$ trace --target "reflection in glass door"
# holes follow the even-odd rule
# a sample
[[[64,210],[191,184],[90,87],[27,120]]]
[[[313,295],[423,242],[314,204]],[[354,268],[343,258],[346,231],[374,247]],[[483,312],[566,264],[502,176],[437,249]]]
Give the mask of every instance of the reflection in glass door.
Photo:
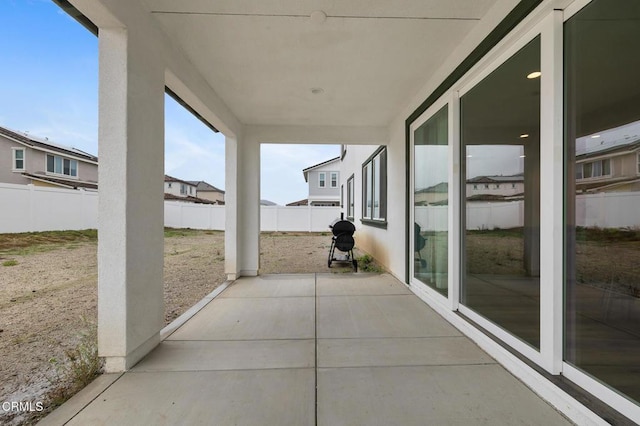
[[[447,297],[448,291],[448,171],[449,158],[448,135],[448,107],[446,105],[417,129],[414,134],[414,224],[413,229],[414,265],[414,277]]]
[[[463,234],[463,264],[461,294],[461,303],[537,349],[540,343],[540,111],[540,37],[538,36],[460,98],[463,177],[462,189],[466,225]]]

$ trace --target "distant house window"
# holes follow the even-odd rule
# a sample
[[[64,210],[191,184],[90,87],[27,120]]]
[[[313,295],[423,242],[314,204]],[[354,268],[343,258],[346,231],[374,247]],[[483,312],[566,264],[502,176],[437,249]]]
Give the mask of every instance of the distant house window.
[[[477,190],[478,188],[477,184],[474,184],[473,187],[474,190]]]
[[[16,171],[24,171],[25,169],[25,149],[21,148],[14,148],[12,149],[13,153],[13,170]]]
[[[330,182],[331,188],[337,188],[338,184],[338,173],[336,172],[331,172],[330,177]]]
[[[73,160],[53,155],[47,155],[47,173],[62,175],[73,177],[77,177],[78,173],[78,164],[77,160]]]
[[[576,164],[576,178],[579,179],[595,178],[605,176],[611,176],[611,170],[610,159],[604,159],[580,164]]]
[[[190,195],[193,194],[193,188],[191,187],[189,187],[189,193]]]
[[[326,173],[322,172],[320,172],[319,175],[319,187],[321,188],[325,188],[326,186]]]
[[[170,182],[169,181],[168,186],[169,189],[172,188],[172,183]]]
[[[363,166],[363,218],[373,220],[384,221],[386,218],[386,205],[387,169],[386,148],[381,146],[374,154]]]
[[[347,181],[347,218],[349,218],[353,219],[354,215],[354,176],[352,175]]]
[[[186,186],[185,184],[181,184],[180,187],[180,194],[182,195],[186,195],[187,193]]]
[[[495,187],[495,189],[500,189],[500,184],[496,184]]]
[[[637,155],[637,171],[639,175],[640,173],[640,151]]]
[[[514,189],[516,188],[516,184],[514,183],[512,183],[512,187],[511,185],[512,189]]]
[[[485,184],[484,187],[485,189],[489,189],[489,184]]]

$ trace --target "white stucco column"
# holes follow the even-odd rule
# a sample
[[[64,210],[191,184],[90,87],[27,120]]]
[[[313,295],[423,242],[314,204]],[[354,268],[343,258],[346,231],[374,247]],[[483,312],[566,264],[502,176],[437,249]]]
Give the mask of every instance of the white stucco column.
[[[226,160],[225,167],[225,259],[225,271],[228,279],[233,280],[241,276],[256,276],[259,271],[260,210],[260,144],[243,141],[237,138],[227,137],[225,149]]]
[[[132,366],[159,343],[159,333],[164,323],[163,276],[163,185],[164,163],[164,70],[154,49],[122,28],[101,29],[99,35],[99,209],[98,276],[98,335],[99,355],[106,359],[106,372],[124,371]]]

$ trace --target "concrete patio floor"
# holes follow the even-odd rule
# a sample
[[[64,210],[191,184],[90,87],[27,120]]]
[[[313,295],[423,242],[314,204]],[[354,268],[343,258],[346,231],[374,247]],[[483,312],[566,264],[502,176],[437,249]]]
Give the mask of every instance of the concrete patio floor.
[[[307,274],[303,275],[274,275],[240,279],[209,301],[192,317],[174,331],[150,354],[131,370],[124,374],[104,375],[40,423],[44,424],[95,425],[193,425],[457,425],[484,424],[559,425],[571,423],[454,328],[390,275],[346,274]]]

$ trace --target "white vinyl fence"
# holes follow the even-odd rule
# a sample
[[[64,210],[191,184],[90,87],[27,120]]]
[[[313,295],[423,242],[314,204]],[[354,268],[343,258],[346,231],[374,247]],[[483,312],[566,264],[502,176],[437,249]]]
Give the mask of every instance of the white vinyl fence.
[[[640,228],[640,192],[610,192],[608,193],[586,194],[578,195],[576,203],[577,226],[608,228]],[[524,226],[524,201],[515,201],[511,202],[468,202],[466,211],[467,229],[476,230],[506,229]],[[416,206],[415,211],[415,220],[424,231],[445,231],[447,227],[447,206]]]
[[[0,183],[0,233],[30,232],[56,230],[73,230],[97,228],[98,196],[97,192]],[[640,227],[640,192],[612,192],[578,196],[576,205],[577,225],[582,226],[607,228]],[[321,207],[299,206],[295,207],[261,206],[261,231],[318,232],[328,231],[328,225],[340,216],[340,207]],[[202,205],[165,200],[165,225],[170,227],[217,230],[224,230],[225,218],[225,207],[216,205]],[[468,203],[467,220],[467,229],[504,229],[523,226],[523,201],[497,203],[479,202]],[[415,209],[415,220],[423,230],[442,231],[447,230],[447,206],[420,206]]]
[[[0,184],[0,233],[9,233],[66,230],[97,229],[98,205],[98,192],[52,188],[29,185]],[[261,231],[279,231],[316,232],[329,231],[328,225],[340,216],[340,207],[319,207],[301,206],[297,207],[261,206]],[[176,201],[165,201],[164,206],[165,226],[177,228],[224,230],[225,222],[225,206],[187,203]]]

